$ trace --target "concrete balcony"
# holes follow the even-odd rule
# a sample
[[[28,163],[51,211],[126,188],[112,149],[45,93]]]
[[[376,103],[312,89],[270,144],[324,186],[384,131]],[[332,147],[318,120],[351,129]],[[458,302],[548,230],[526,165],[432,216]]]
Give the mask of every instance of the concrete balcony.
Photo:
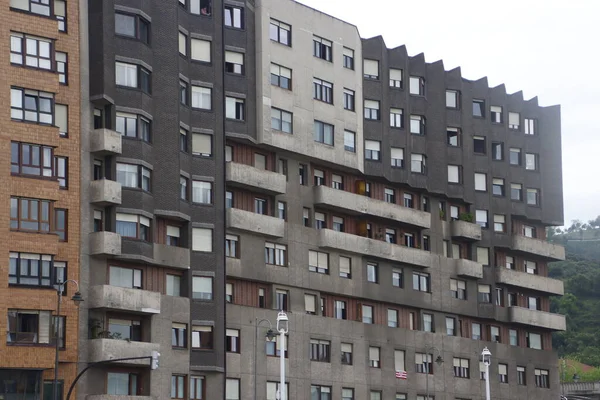
[[[454,259],[455,263],[456,273],[459,276],[467,278],[479,279],[483,279],[483,265],[474,261],[466,259]]]
[[[564,286],[562,281],[538,275],[535,275],[508,269],[504,267],[496,267],[496,279],[498,283],[500,283],[533,290],[558,295],[564,295]]]
[[[518,235],[514,235],[512,238],[512,249],[519,252],[532,254],[545,259],[548,261],[560,261],[565,260],[565,251],[564,247],[542,240]]]
[[[256,168],[248,165],[231,162],[226,162],[226,179],[227,183],[236,186],[251,190],[257,192],[263,192],[271,195],[284,194],[286,191],[286,176],[282,174]]]
[[[519,307],[509,307],[509,318],[510,322],[515,323],[539,327],[559,331],[566,331],[566,320],[564,315],[535,310],[531,310],[527,308]]]
[[[117,358],[142,357],[146,356],[150,357],[153,351],[160,351],[160,344],[156,343],[141,342],[116,339],[91,339],[88,343],[88,352],[89,350],[88,362],[95,362],[103,360],[107,360]],[[110,364],[114,365],[150,366],[150,358],[138,360],[122,361]]]
[[[86,400],[155,400],[155,396],[138,396],[118,395],[114,395],[102,394],[100,395],[88,395],[86,396]]]
[[[161,293],[137,289],[119,287],[110,285],[97,285],[91,287],[88,296],[89,308],[94,309],[105,309],[146,314],[159,314],[161,310]]]
[[[325,229],[318,230],[318,246],[325,248],[330,248],[352,253],[373,257],[424,267],[430,267],[432,262],[432,257],[429,252],[372,239],[356,235]]]
[[[90,197],[90,203],[105,207],[112,205],[117,205],[121,204],[122,194],[122,188],[120,183],[106,179],[99,180],[90,181],[89,191]]]
[[[322,205],[329,208],[342,210],[348,214],[366,214],[395,221],[425,229],[430,228],[431,218],[431,214],[418,210],[409,208],[394,204],[345,191],[335,189],[325,186],[316,186],[314,189],[314,203],[318,205]]]
[[[190,249],[186,248],[155,243],[153,246],[153,257],[156,264],[182,269],[190,269]]]
[[[226,228],[244,231],[271,237],[283,237],[285,232],[285,220],[269,216],[233,208],[229,208],[226,212]]]
[[[95,256],[117,256],[121,254],[121,236],[117,233],[106,231],[99,232],[93,232],[89,234],[89,254]]]
[[[90,152],[99,155],[107,155],[122,154],[122,135],[112,130],[101,128],[103,129],[95,129],[90,138]]]
[[[451,226],[451,234],[453,238],[460,238],[458,239],[477,241],[481,240],[482,235],[481,226],[470,222],[458,220],[452,220],[450,224]]]

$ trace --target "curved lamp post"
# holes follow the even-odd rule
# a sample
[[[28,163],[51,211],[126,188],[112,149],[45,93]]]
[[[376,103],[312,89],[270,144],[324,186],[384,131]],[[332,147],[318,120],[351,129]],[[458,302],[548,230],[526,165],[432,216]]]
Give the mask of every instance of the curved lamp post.
[[[57,284],[57,310],[54,323],[55,327],[55,362],[54,369],[53,392],[53,400],[59,400],[60,397],[58,391],[58,377],[59,355],[60,346],[59,335],[59,322],[62,299],[62,294],[67,283],[74,283],[76,286],[76,291],[71,299],[77,306],[84,301],[79,289],[79,285],[77,281],[72,279],[69,279],[64,282]]]
[[[285,336],[288,332],[289,320],[287,314],[283,311],[279,311],[277,318],[277,329],[279,333],[280,337],[280,384],[278,394],[279,394],[278,399],[281,400],[286,400],[285,379],[285,340]]]
[[[437,351],[438,356],[434,359],[436,363],[439,367],[444,361],[441,355],[441,351],[436,347],[435,346],[431,346],[426,349],[426,364],[427,368],[426,373],[426,400],[430,400],[429,393],[429,381],[428,383],[429,376],[430,364],[428,360],[429,358],[429,353],[431,350],[432,354],[432,358],[435,354],[434,351]]]
[[[491,358],[492,354],[491,353],[486,346],[482,351],[481,355],[482,357],[482,362],[483,362],[485,366],[486,396],[486,400],[490,400],[490,386],[489,373],[489,369],[491,362]]]
[[[257,398],[257,354],[258,350],[259,330],[259,326],[264,323],[268,323],[269,328],[265,335],[266,340],[270,342],[274,340],[276,336],[275,332],[273,331],[273,327],[271,323],[268,319],[264,319],[258,320],[258,318],[255,318],[255,340],[254,363],[254,400],[258,399]]]
[[[565,389],[564,384],[566,383],[566,379],[567,367],[573,368],[575,372],[572,378],[573,382],[577,384],[580,379],[580,378],[577,372],[577,370],[575,366],[571,364],[570,366],[563,357],[562,362],[562,375],[561,373],[562,381],[561,385],[562,391],[562,398],[566,398],[565,395]]]

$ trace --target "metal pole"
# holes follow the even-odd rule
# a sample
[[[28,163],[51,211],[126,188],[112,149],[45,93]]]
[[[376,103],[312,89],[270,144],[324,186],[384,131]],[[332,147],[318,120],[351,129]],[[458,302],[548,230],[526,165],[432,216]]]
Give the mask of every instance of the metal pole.
[[[280,395],[279,400],[286,400],[285,381],[285,342],[285,332],[284,328],[279,330],[280,334],[280,389],[279,387]]]
[[[254,395],[253,399],[256,400],[257,398],[257,366],[258,338],[258,334],[259,330],[258,327],[259,325],[258,318],[255,318],[255,333],[254,354]]]
[[[428,349],[425,355],[426,359],[425,363],[426,361],[426,396],[425,400],[430,400],[429,395],[429,385],[428,381],[429,373],[429,365],[428,356],[429,356],[428,351]]]
[[[53,392],[53,400],[59,400],[58,389],[58,378],[59,356],[59,318],[61,309],[62,295],[62,289],[64,284],[59,284],[57,291],[57,311],[54,322],[55,328],[55,362],[54,369]]]
[[[488,362],[486,363],[484,363],[486,368],[485,374],[486,376],[486,400],[490,400],[490,388],[489,369],[490,363]]]
[[[562,383],[561,385],[562,393],[563,398],[565,394],[565,389],[564,385],[566,380],[566,362],[564,358],[563,357],[562,364],[562,370],[563,368],[562,375]]]

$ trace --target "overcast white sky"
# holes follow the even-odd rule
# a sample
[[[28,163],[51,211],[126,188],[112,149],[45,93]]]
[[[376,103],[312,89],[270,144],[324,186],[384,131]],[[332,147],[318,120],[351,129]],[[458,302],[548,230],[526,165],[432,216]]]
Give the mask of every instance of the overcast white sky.
[[[563,172],[565,208],[565,224],[569,225],[572,219],[591,220],[600,214],[600,134],[597,119],[600,115],[600,0],[504,0],[500,1],[470,0],[297,0],[302,3],[356,25],[362,37],[382,35],[389,48],[405,44],[410,56],[424,52],[427,63],[442,59],[447,70],[460,66],[463,77],[474,80],[487,75],[490,87],[504,83],[509,93],[522,90],[526,100],[537,95],[541,106],[562,104]]]

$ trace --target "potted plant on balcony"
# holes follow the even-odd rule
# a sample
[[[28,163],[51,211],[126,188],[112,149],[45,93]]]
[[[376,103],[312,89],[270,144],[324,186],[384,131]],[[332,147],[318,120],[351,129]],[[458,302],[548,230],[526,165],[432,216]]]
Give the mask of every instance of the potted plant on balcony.
[[[474,215],[471,213],[461,213],[459,216],[459,220],[471,223],[475,222],[474,221]]]

